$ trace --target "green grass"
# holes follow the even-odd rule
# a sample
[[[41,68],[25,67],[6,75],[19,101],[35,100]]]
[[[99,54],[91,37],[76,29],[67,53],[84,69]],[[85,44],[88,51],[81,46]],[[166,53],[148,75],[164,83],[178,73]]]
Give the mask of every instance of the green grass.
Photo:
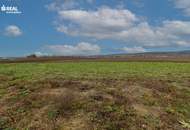
[[[0,128],[16,130],[34,129],[59,130],[92,130],[96,129],[101,130],[116,130],[153,129],[157,130],[164,129],[172,129],[176,130],[180,129],[189,130],[190,112],[190,63],[155,62],[65,62],[63,63],[36,63],[0,64]]]
[[[45,76],[57,75],[61,75],[65,76],[65,78],[69,77],[74,78],[88,77],[89,78],[105,77],[118,78],[122,78],[130,76],[138,76],[143,77],[141,76],[150,77],[163,77],[161,78],[168,77],[188,77],[190,74],[190,64],[188,63],[172,63],[144,62],[128,62],[130,63],[124,62],[85,62],[73,63],[67,62],[65,63],[35,63],[13,64],[0,64],[0,74],[3,75],[12,76],[19,79],[29,79],[42,78]]]

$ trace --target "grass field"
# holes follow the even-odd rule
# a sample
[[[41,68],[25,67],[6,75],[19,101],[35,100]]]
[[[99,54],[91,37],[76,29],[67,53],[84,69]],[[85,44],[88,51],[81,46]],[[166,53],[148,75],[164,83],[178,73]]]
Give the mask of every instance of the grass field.
[[[0,64],[0,129],[11,130],[190,130],[190,63],[155,62],[74,62],[66,62],[64,63],[44,63]]]

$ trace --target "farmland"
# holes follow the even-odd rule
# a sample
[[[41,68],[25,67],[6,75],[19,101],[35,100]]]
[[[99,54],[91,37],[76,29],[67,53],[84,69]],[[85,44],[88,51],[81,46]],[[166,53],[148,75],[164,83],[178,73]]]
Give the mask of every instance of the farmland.
[[[0,129],[15,130],[102,130],[186,130],[190,129],[190,63],[170,62],[90,62],[79,62],[39,63],[12,63],[0,64]]]

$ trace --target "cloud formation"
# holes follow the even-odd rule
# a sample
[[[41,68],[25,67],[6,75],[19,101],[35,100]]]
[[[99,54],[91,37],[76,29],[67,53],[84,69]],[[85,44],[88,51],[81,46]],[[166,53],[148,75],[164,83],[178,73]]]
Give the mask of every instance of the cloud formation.
[[[133,46],[133,48],[139,47],[146,48],[150,48],[165,47],[169,48],[170,47],[174,48],[179,47],[190,47],[190,21],[174,20],[167,20],[161,21],[159,25],[153,25],[143,18],[137,15],[131,11],[126,8],[113,8],[105,6],[102,6],[92,10],[88,9],[82,9],[77,7],[77,3],[78,5],[80,1],[72,0],[70,2],[74,6],[67,8],[63,7],[64,4],[59,3],[55,1],[54,4],[57,3],[53,10],[57,13],[58,18],[56,21],[56,31],[72,36],[89,38],[99,40],[112,40],[115,42],[123,43],[127,46]],[[175,8],[183,9],[186,14],[190,13],[190,4],[189,0],[172,0],[175,4]],[[89,0],[82,0],[87,2]],[[63,1],[66,2],[67,0]]]
[[[160,26],[154,26],[150,25],[147,21],[143,20],[130,11],[126,9],[113,9],[106,7],[102,7],[95,11],[77,10],[62,10],[58,11],[58,15],[61,20],[57,27],[57,31],[73,36],[80,36],[93,38],[98,39],[105,39],[121,41],[127,44],[141,45],[140,46],[151,47],[180,46],[190,46],[190,37],[187,36],[190,34],[190,21],[170,21],[166,20],[162,22]],[[65,24],[67,20],[69,24]]]
[[[62,21],[58,27],[57,28],[58,31],[63,32],[70,35],[79,35],[93,37],[100,39],[103,39],[111,36],[123,30],[124,29],[131,27],[138,20],[136,16],[128,10],[111,9],[107,7],[102,7],[104,8],[100,8],[96,11],[73,10],[64,10],[58,11],[59,16]],[[65,20],[70,22],[72,24],[68,25],[63,24]]]
[[[42,52],[41,52],[37,51],[39,52],[34,52],[34,54],[38,57],[47,56],[51,56],[51,54],[46,53]]]
[[[78,4],[79,3],[75,1],[77,0],[55,0],[55,1],[46,6],[48,10],[52,11],[56,11],[66,9],[71,9],[77,6]]]
[[[46,5],[47,9],[51,11],[56,11],[69,9],[73,9],[80,6],[81,3],[84,2],[90,4],[91,4],[95,1],[93,0],[54,0],[54,2],[53,2],[48,5]]]
[[[22,35],[22,31],[21,30],[18,26],[14,25],[10,25],[6,27],[5,30],[4,34],[7,36],[13,37],[17,37],[21,35]]]
[[[123,47],[122,50],[127,53],[138,53],[147,52],[145,51],[147,50],[142,47],[138,47],[137,46],[133,47],[129,48],[131,47]]]
[[[173,0],[175,4],[175,7],[179,9],[184,10],[182,11],[186,14],[184,15],[190,16],[190,0]]]
[[[63,45],[51,45],[47,46],[47,49],[54,54],[59,55],[71,56],[78,55],[95,55],[100,53],[101,49],[98,45],[85,42],[82,42],[78,43],[78,44],[74,46],[74,45],[65,44]]]

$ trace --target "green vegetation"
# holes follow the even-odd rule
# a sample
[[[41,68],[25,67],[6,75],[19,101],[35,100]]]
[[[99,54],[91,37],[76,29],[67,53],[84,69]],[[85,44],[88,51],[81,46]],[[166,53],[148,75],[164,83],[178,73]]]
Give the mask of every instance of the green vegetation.
[[[144,76],[155,77],[168,77],[189,76],[190,70],[190,64],[188,63],[171,63],[143,62],[133,62],[129,63],[125,62],[82,62],[75,63],[67,62],[65,63],[48,63],[44,64],[36,63],[14,64],[1,64],[0,67],[0,74],[2,74],[8,76],[14,76],[14,78],[23,79],[39,78],[46,76],[57,76],[61,75],[66,77],[66,78],[70,77],[75,78],[85,78],[83,77],[90,78],[106,77],[115,78],[123,78],[127,76],[138,76],[142,77],[142,75]]]
[[[34,63],[12,64],[0,64],[0,129],[23,130],[98,130],[154,130],[165,130],[169,129],[176,130],[188,130],[190,121],[190,63],[155,62],[66,62],[64,63]]]

